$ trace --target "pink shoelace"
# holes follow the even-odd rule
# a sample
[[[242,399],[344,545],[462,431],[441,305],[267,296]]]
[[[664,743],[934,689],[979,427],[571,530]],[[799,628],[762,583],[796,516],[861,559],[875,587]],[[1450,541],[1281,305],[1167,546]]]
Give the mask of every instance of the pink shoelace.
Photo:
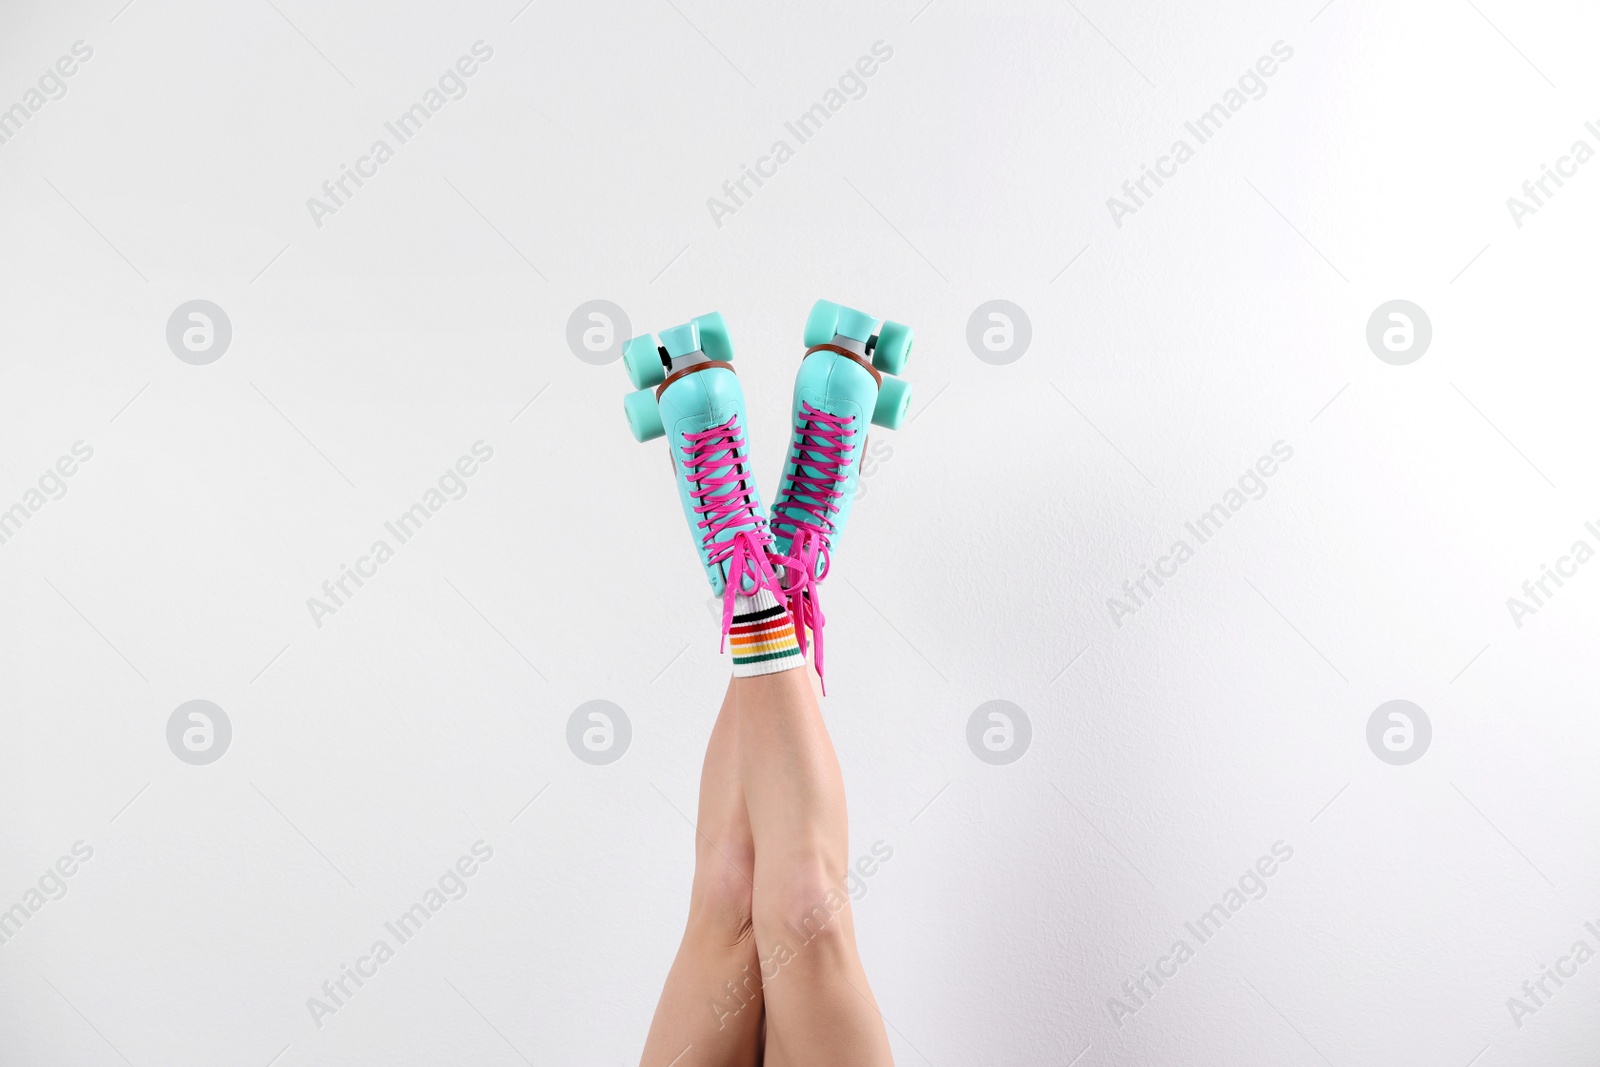
[[[816,649],[814,663],[820,680],[824,678],[824,616],[820,607],[819,588],[831,565],[830,538],[833,528],[832,516],[838,511],[846,467],[854,447],[854,416],[836,416],[803,401],[791,483],[773,514],[772,524],[794,530],[789,556],[774,556],[774,562],[785,567],[785,591],[800,650],[806,653],[808,629],[813,636]]]
[[[685,434],[684,460],[685,474],[705,549],[712,565],[725,565],[725,584],[722,626],[722,648],[731,629],[735,595],[742,593],[746,576],[755,584],[751,593],[767,587],[781,600],[785,593],[767,556],[772,540],[766,523],[754,510],[746,482],[745,439],[734,415],[722,424],[702,432]],[[730,529],[737,530],[730,539],[718,540],[718,536]]]

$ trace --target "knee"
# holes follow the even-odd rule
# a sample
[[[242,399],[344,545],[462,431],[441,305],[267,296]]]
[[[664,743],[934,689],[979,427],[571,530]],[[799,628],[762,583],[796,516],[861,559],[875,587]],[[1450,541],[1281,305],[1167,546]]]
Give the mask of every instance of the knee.
[[[845,879],[819,860],[805,860],[771,875],[764,875],[754,896],[753,921],[758,942],[776,944],[781,942],[797,953],[802,946],[823,947],[840,943],[846,928],[849,897]]]
[[[749,874],[722,856],[713,854],[697,873],[692,894],[690,922],[728,946],[741,944],[753,936],[753,892]]]

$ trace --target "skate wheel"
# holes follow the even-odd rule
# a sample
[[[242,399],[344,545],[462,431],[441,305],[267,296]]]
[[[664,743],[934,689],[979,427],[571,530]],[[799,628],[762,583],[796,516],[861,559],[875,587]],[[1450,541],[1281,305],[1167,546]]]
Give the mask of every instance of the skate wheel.
[[[824,300],[817,300],[813,307],[806,322],[802,343],[808,348],[831,342],[837,332],[836,328],[841,308],[838,304]]]
[[[659,331],[661,346],[666,350],[670,358],[676,359],[699,350],[701,346],[698,327],[695,320],[687,323]]]
[[[665,435],[665,431],[656,398],[652,390],[647,388],[625,395],[624,400],[625,413],[630,430],[637,441],[643,443]]]
[[[700,347],[708,358],[715,361],[732,361],[734,354],[726,323],[720,312],[713,312],[698,317],[691,321],[698,327]]]
[[[660,384],[665,379],[665,371],[661,363],[656,343],[650,334],[630,339],[623,345],[623,361],[630,381],[635,389],[647,389]]]
[[[874,329],[880,323],[878,319],[864,312],[849,308],[840,308],[834,331],[839,335],[865,344],[874,334]]]
[[[873,424],[889,429],[898,429],[902,424],[908,411],[911,392],[910,384],[903,379],[885,376],[882,380],[871,420]]]
[[[872,362],[874,367],[886,374],[901,375],[910,355],[915,334],[911,328],[899,323],[886,320],[882,324],[873,353]]]

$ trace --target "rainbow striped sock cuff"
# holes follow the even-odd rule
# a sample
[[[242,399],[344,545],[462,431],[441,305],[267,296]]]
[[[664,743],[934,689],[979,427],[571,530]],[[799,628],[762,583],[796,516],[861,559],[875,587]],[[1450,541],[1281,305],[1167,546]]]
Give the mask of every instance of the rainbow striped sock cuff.
[[[746,677],[775,673],[803,666],[805,661],[799,650],[791,619],[786,609],[769,589],[759,589],[754,596],[736,595],[734,613],[728,640],[733,659],[733,676]]]

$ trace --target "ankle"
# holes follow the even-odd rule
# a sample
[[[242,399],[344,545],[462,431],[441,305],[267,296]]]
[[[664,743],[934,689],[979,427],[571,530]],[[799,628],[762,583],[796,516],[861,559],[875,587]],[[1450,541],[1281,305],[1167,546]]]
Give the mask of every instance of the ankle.
[[[727,640],[733,659],[733,673],[735,677],[752,677],[796,669],[805,665],[805,660],[800,650],[787,606],[769,589],[759,587],[751,597],[735,593],[732,621],[727,633]]]

